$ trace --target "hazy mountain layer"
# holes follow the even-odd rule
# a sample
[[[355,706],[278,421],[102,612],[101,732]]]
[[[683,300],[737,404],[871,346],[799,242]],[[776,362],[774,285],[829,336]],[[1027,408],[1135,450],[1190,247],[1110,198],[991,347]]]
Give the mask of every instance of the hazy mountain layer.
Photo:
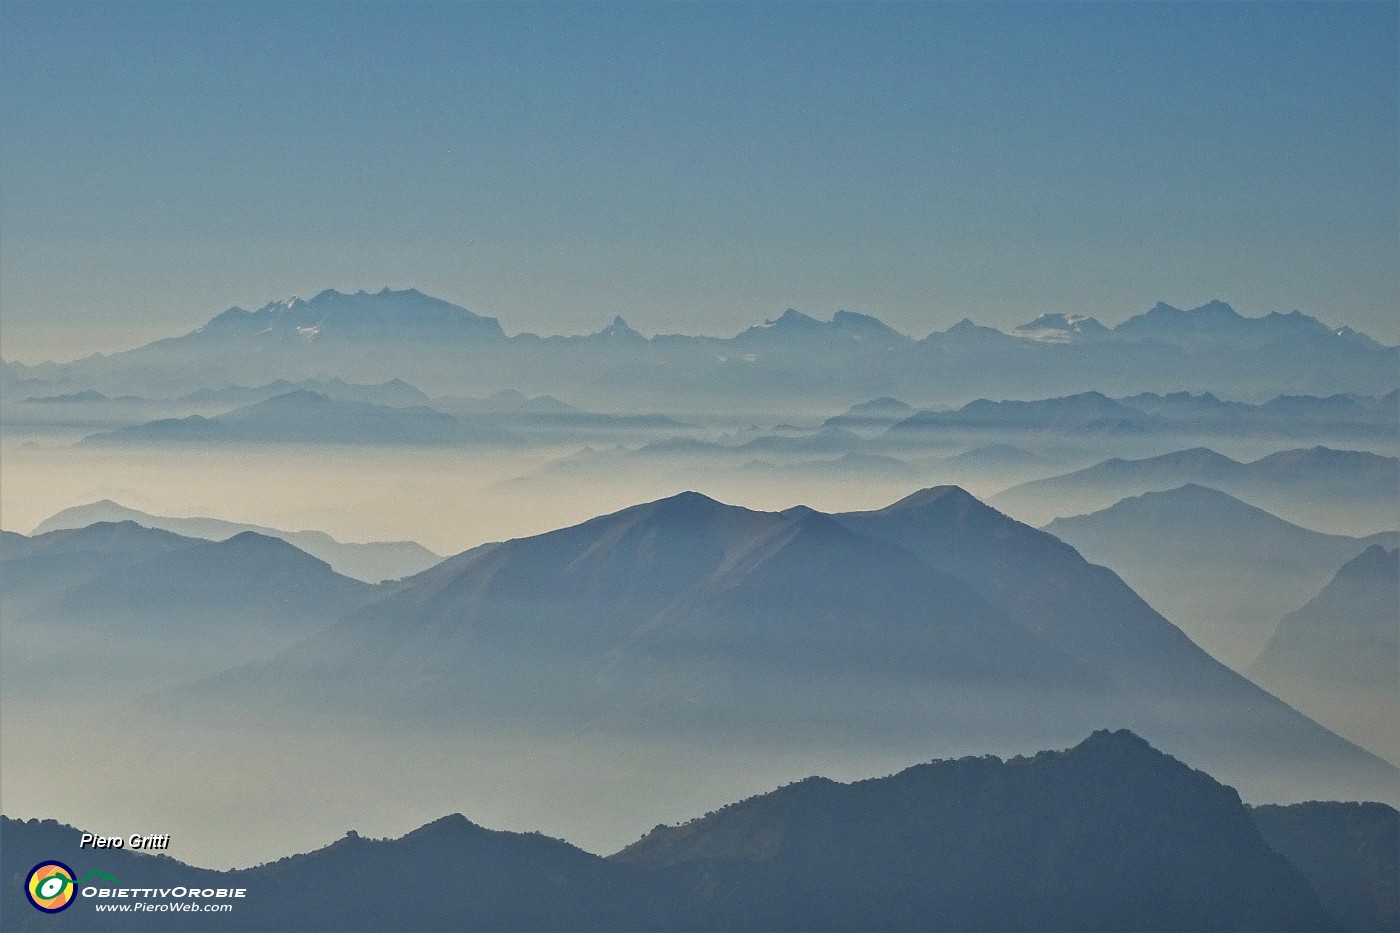
[[[1022,520],[1042,525],[1054,518],[1097,511],[1127,497],[1193,484],[1217,489],[1299,525],[1334,533],[1372,533],[1395,530],[1400,521],[1400,503],[1395,492],[1400,486],[1400,459],[1368,452],[1314,448],[1281,451],[1245,464],[1206,448],[1195,448],[1137,460],[1114,458],[1080,470],[1023,484],[996,495],[992,503]]]
[[[310,390],[296,390],[209,418],[197,415],[181,419],[164,419],[84,437],[83,444],[186,444],[213,445],[243,443],[318,443],[360,445],[391,444],[442,444],[472,442],[498,443],[512,439],[510,433],[487,425],[466,425],[454,417],[425,406],[403,408],[337,399]]]
[[[591,336],[541,338],[529,333],[507,338],[498,321],[413,291],[375,293],[322,292],[310,300],[291,299],[251,312],[233,307],[194,332],[123,353],[35,367],[7,364],[9,379],[67,380],[109,393],[191,391],[217,383],[254,384],[280,378],[296,381],[326,375],[373,384],[402,377],[437,395],[493,391],[504,385],[616,405],[650,397],[694,406],[699,399],[844,400],[882,396],[957,399],[996,394],[1024,397],[1098,390],[1116,394],[1177,391],[1182,385],[1206,386],[1242,398],[1282,394],[1386,393],[1396,388],[1397,352],[1347,328],[1331,328],[1301,313],[1245,319],[1218,301],[1189,312],[1160,305],[1112,330],[1073,328],[1042,340],[1046,327],[1009,334],[965,321],[916,342],[866,315],[843,311],[823,322],[793,310],[729,339],[670,335],[646,338],[618,322]]]
[[[1106,725],[1128,725],[1240,782],[1255,798],[1282,799],[1322,792],[1394,796],[1396,771],[1316,725],[1209,657],[1109,571],[1092,565],[1054,537],[1012,521],[956,488],[926,490],[879,512],[827,516],[802,507],[772,514],[728,506],[690,492],[564,529],[474,550],[404,582],[398,593],[275,657],[182,692],[187,700],[351,716],[440,723],[493,722],[537,729],[597,728],[617,735],[712,736],[716,742],[817,740],[843,747],[921,737],[928,742],[966,746],[973,736],[1012,748]]]
[[[1147,601],[1219,660],[1242,672],[1255,659],[1277,627],[1279,617],[1302,604],[1331,578],[1337,567],[1381,540],[1393,546],[1400,538],[1396,532],[1363,539],[1324,534],[1294,525],[1214,489],[1192,485],[1123,500],[1100,512],[1054,520],[1043,529],[1070,544],[1091,561],[1111,567]]]
[[[3,654],[6,692],[24,696],[93,694],[111,702],[132,691],[148,690],[202,675],[275,651],[382,595],[384,590],[335,573],[328,565],[282,540],[246,531],[219,542],[184,537],[126,521],[51,532],[30,537],[7,533],[0,542],[0,603],[4,607]]]
[[[1116,722],[1139,730],[1160,745],[1223,774],[1253,798],[1287,799],[1325,791],[1274,780],[1292,771],[1325,782],[1343,778],[1344,769],[1324,778],[1334,754],[1354,753],[1323,751],[1337,739],[1208,655],[1144,601],[1114,572],[1088,562],[1069,545],[997,512],[956,487],[924,490],[881,510],[837,515],[839,521],[860,533],[904,547],[934,567],[969,582],[987,600],[1036,633],[1112,679]],[[1390,800],[1392,777],[1385,777],[1375,790]]]
[[[1394,762],[1400,762],[1400,627],[1400,560],[1397,550],[1374,545],[1341,567],[1323,589],[1304,606],[1284,617],[1249,672],[1254,679],[1311,717]]]
[[[997,401],[978,399],[952,411],[922,411],[895,418],[891,407],[868,409],[858,406],[826,423],[835,426],[888,427],[887,442],[907,442],[920,436],[972,432],[1052,433],[1058,435],[1198,437],[1291,437],[1395,439],[1398,429],[1396,392],[1380,397],[1343,394],[1330,396],[1282,395],[1260,404],[1221,400],[1212,393],[1143,393],[1115,400],[1094,391],[1064,397]]]
[[[326,562],[337,573],[372,583],[401,578],[418,573],[439,562],[443,558],[412,541],[344,543],[318,531],[287,531],[211,518],[157,516],[122,506],[110,499],[62,510],[38,525],[32,533],[36,535],[62,529],[81,528],[99,522],[131,521],[146,528],[158,528],[188,537],[222,541],[246,531],[287,541],[303,551]]]
[[[1379,803],[1310,802],[1291,806],[1264,806],[1251,808],[1251,815],[1267,845],[1284,856],[1307,877],[1326,911],[1342,929],[1357,931],[1392,931],[1400,925],[1400,812]]]

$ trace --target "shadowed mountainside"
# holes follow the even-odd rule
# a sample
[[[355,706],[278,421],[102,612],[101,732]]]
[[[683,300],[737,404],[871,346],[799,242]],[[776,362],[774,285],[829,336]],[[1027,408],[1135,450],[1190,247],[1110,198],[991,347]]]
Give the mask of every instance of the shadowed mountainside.
[[[1379,803],[1310,802],[1288,806],[1267,805],[1251,808],[1252,817],[1266,843],[1296,866],[1309,880],[1324,908],[1342,929],[1354,931],[1392,931],[1400,926],[1400,812]]]
[[[1366,930],[1387,909],[1375,879],[1388,863],[1365,859],[1331,804],[1249,811],[1233,790],[1122,732],[1098,732],[1069,750],[1004,761],[990,756],[920,764],[892,776],[843,784],[815,777],[731,805],[681,825],[660,827],[607,860],[544,836],[486,830],[454,814],[393,840],[365,839],[353,833],[325,848],[247,869],[219,873],[132,851],[78,849],[79,830],[50,821],[0,819],[0,880],[13,892],[32,866],[45,859],[62,859],[83,879],[96,869],[115,878],[103,886],[245,888],[233,912],[222,914],[97,914],[94,897],[81,897],[64,913],[48,917],[9,897],[4,908],[6,929],[421,930],[669,929],[952,930]],[[1368,824],[1395,818],[1393,809],[1361,804]],[[1286,859],[1265,842],[1276,837],[1290,854]]]

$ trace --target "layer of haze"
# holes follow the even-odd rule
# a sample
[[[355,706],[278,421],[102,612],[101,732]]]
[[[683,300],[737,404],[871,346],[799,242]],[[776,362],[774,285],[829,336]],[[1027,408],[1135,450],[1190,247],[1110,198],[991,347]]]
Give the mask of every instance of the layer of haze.
[[[1048,310],[1092,312],[1112,324],[1162,298],[1187,307],[1224,295],[1249,315],[1297,307],[1398,341],[1397,11],[1394,4],[853,5],[97,4],[7,2],[0,9],[0,296],[5,357],[31,361],[121,348],[196,327],[222,308],[322,290],[414,286],[501,318],[508,331],[594,331],[619,311],[644,332],[730,333],[792,305],[825,315],[840,306],[867,311],[918,337],[965,316],[1006,327]]]
[[[613,852],[659,822],[684,820],[731,801],[818,773],[846,780],[883,774],[931,757],[1034,751],[1046,742],[1016,742],[982,728],[942,741],[912,731],[897,741],[871,736],[857,747],[806,742],[709,742],[700,735],[665,741],[652,737],[498,730],[475,718],[445,736],[426,721],[407,731],[349,717],[337,722],[262,721],[256,713],[224,719],[192,703],[165,714],[151,713],[114,679],[98,677],[84,684],[101,708],[71,689],[59,703],[12,681],[0,712],[0,785],[7,816],[57,818],[98,833],[169,832],[174,856],[213,867],[243,866],[324,845],[351,828],[368,835],[398,835],[453,810],[490,827],[557,834],[598,853]],[[772,510],[804,502],[830,511],[883,506],[923,485],[960,481],[983,497],[1014,480],[941,473],[936,457],[910,458],[922,465],[913,476],[822,478],[801,471],[739,472],[703,459],[558,471],[572,447],[524,446],[498,450],[260,446],[109,448],[68,445],[69,438],[40,436],[5,445],[0,525],[25,532],[60,508],[106,498],[162,515],[210,515],[287,528],[319,527],[349,541],[411,537],[447,555],[484,541],[545,531],[690,487],[724,500]],[[158,694],[203,675],[196,641],[163,649]],[[1288,771],[1274,800],[1316,795],[1306,773]],[[1137,456],[1173,441],[1114,439],[1112,450]],[[1237,457],[1259,456],[1270,442],[1245,440],[1220,446]],[[1066,466],[1049,460],[1034,469],[1053,474]],[[51,727],[56,715],[73,726],[56,733]],[[14,620],[7,620],[7,636],[18,637]],[[1083,737],[1065,733],[1062,746]],[[1091,461],[1108,452],[1085,450]]]

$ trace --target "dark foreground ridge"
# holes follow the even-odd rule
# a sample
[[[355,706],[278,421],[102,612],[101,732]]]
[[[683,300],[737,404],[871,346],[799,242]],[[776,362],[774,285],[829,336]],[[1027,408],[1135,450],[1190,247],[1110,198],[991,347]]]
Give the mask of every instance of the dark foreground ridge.
[[[79,830],[51,821],[2,819],[0,856],[5,930],[551,930],[562,929],[929,930],[1330,930],[1394,928],[1397,813],[1380,804],[1246,808],[1234,790],[1158,751],[1129,731],[1100,731],[1070,750],[1002,760],[991,756],[932,762],[890,776],[847,784],[813,777],[676,826],[661,826],[608,859],[541,835],[491,831],[453,814],[393,840],[366,839],[353,833],[323,849],[243,870],[216,872],[129,851],[78,849]],[[81,897],[61,915],[40,914],[19,893],[32,866],[56,858],[82,876],[101,870],[128,888],[206,887],[247,889],[229,913],[97,913],[96,904],[140,901]]]

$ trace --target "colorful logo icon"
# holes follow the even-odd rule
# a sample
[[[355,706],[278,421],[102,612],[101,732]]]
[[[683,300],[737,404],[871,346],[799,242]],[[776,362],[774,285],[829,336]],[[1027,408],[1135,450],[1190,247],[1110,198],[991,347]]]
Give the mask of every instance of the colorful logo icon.
[[[26,880],[26,894],[29,901],[36,909],[48,913],[57,913],[67,908],[75,898],[76,892],[73,870],[64,864],[56,861],[45,861],[35,866],[29,873]]]

